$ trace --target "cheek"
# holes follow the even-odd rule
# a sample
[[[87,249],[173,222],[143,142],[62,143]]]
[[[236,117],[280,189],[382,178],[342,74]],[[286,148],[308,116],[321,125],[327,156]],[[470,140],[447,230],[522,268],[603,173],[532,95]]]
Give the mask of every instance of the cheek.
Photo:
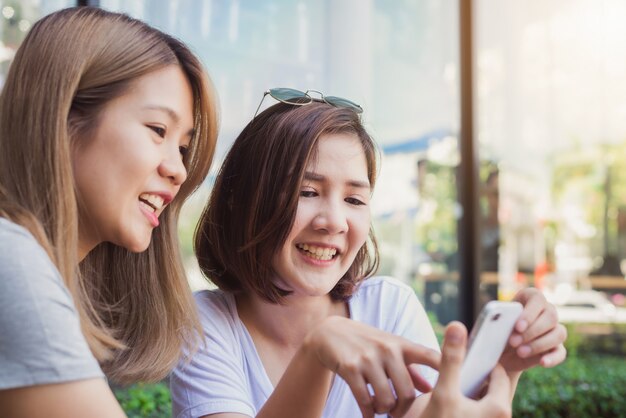
[[[366,241],[368,237],[370,229],[371,219],[369,212],[365,214],[359,214],[354,218],[352,223],[351,228],[355,242],[358,243],[358,248],[360,248]]]
[[[296,213],[292,227],[289,233],[289,236],[292,237],[296,235],[301,231],[311,224],[315,217],[316,211],[314,205],[301,199],[299,203],[297,208]]]

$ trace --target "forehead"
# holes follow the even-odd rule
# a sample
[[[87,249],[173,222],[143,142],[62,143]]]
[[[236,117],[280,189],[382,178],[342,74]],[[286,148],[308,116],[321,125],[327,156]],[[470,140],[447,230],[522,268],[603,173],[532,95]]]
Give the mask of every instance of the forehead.
[[[150,110],[162,110],[178,122],[185,127],[193,127],[194,119],[194,100],[192,87],[187,77],[178,65],[169,65],[168,67],[153,71],[138,78],[131,83],[129,90],[122,98],[129,101],[133,101],[142,108]]]
[[[342,179],[363,184],[369,184],[369,164],[364,150],[360,140],[356,134],[350,133],[343,133],[341,134],[333,134],[323,135],[319,140],[312,156],[308,162],[306,170],[309,173],[320,175],[328,180],[337,179]]]
[[[359,138],[355,133],[334,133],[322,135],[319,139],[313,152],[311,157],[308,162],[307,167],[309,170],[321,165],[332,164],[339,165],[349,163],[362,162],[367,170],[368,160],[366,154]]]

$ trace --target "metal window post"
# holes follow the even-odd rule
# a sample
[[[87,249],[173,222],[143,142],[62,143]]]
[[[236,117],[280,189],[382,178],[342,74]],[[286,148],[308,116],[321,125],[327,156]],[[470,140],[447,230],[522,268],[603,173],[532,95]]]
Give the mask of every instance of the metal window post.
[[[479,204],[478,153],[474,139],[473,74],[473,0],[459,0],[460,68],[460,148],[461,160],[457,178],[459,203],[462,209],[462,215],[459,222],[458,238],[459,258],[459,319],[470,329],[478,313],[479,304],[480,260]]]
[[[76,5],[79,6],[83,6],[100,7],[100,1],[98,0],[77,0]]]

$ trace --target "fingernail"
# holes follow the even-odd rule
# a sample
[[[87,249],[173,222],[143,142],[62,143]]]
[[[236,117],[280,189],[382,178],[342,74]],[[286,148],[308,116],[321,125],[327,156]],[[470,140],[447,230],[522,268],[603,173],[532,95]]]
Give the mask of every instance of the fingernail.
[[[531,352],[531,347],[526,345],[525,345],[518,348],[517,352],[520,357],[524,358],[529,356]]]
[[[462,338],[461,334],[457,332],[449,332],[446,336],[445,341],[450,344],[456,346],[461,344]]]
[[[549,367],[551,364],[551,362],[549,358],[543,358],[541,361],[542,366],[545,367]]]
[[[523,337],[520,335],[513,335],[510,339],[510,345],[514,347],[516,347],[520,345],[523,341]]]
[[[516,329],[520,332],[524,332],[527,328],[528,326],[528,322],[525,320],[520,320],[517,325]]]

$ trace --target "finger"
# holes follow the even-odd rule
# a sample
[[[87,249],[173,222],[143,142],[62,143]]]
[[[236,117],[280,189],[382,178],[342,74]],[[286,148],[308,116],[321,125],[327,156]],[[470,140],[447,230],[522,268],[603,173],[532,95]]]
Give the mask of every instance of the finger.
[[[541,313],[547,304],[547,302],[543,294],[536,289],[532,288],[526,288],[518,292],[513,300],[520,302],[524,307],[524,308],[514,327],[515,331],[519,333],[524,333],[530,324],[531,325]]]
[[[479,402],[487,406],[486,410],[493,414],[488,416],[511,416],[511,408],[512,390],[511,383],[503,367],[499,363],[494,369],[490,375],[488,390],[486,394]]]
[[[441,360],[441,354],[437,351],[415,343],[413,343],[407,340],[402,340],[402,348],[403,358],[406,365],[415,364],[415,363],[429,366],[435,369],[439,369]]]
[[[356,374],[342,375],[342,377],[346,382],[350,388],[361,411],[363,417],[374,417],[374,401],[368,390],[367,383],[361,374],[355,373]]]
[[[415,364],[411,364],[406,367],[409,373],[415,389],[419,390],[420,392],[425,393],[432,391],[432,386],[422,375],[422,366]]]
[[[391,385],[387,376],[383,369],[380,367],[369,367],[364,374],[364,378],[370,385],[373,392],[373,409],[377,414],[387,413],[396,406],[396,399],[393,393]]]
[[[373,409],[363,407],[363,406],[359,404],[359,407],[363,418],[375,418],[375,413],[373,410]]]
[[[561,345],[555,348],[555,349],[525,358],[518,358],[519,365],[514,369],[519,370],[525,370],[540,365],[547,368],[556,366],[564,361],[566,357],[566,349]]]
[[[564,326],[558,323],[557,326],[543,335],[533,339],[517,348],[516,351],[517,355],[522,358],[526,358],[538,354],[550,351],[554,349],[564,342],[567,334]]]
[[[460,322],[452,322],[447,327],[445,331],[444,341],[442,349],[442,357],[440,371],[440,375],[435,388],[442,386],[451,389],[458,390],[459,384],[459,377],[461,368],[465,355],[467,336],[467,330]]]
[[[515,366],[514,370],[521,371],[534,367],[540,364],[541,359],[546,353],[542,353],[537,355],[525,358],[518,358],[516,361],[517,365]]]
[[[392,386],[395,393],[396,401],[395,407],[390,412],[390,416],[404,416],[411,406],[416,397],[415,389],[409,372],[404,363],[399,359],[393,358],[386,362],[386,369],[387,375],[391,381]]]
[[[560,345],[546,354],[542,355],[539,363],[546,368],[550,368],[555,366],[561,363],[565,360],[567,355],[567,351],[562,343]]]
[[[486,396],[501,397],[507,397],[507,399],[510,399],[509,395],[511,394],[511,383],[509,378],[505,370],[501,364],[497,364],[490,374],[489,380],[489,384]]]
[[[540,315],[526,330],[524,333],[520,334],[519,344],[517,344],[518,347],[524,344],[526,344],[543,335],[559,327],[557,311],[552,305],[548,305],[544,311]]]

